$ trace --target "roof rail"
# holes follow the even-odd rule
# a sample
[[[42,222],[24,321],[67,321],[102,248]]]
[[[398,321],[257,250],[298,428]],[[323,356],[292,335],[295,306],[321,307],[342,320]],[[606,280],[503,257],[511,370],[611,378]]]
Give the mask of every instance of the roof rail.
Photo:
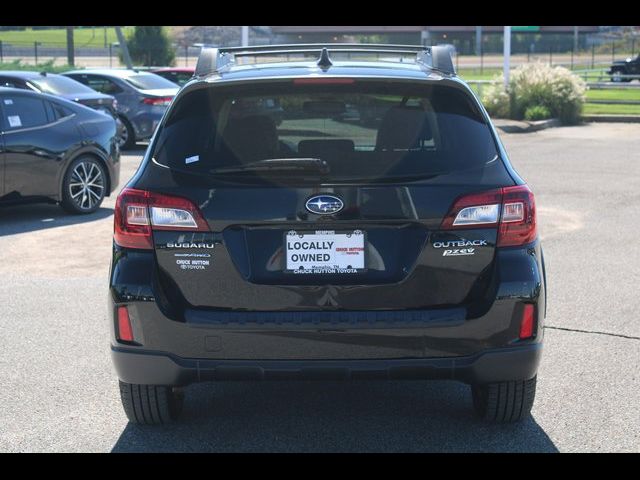
[[[434,69],[446,74],[456,74],[448,47],[442,46],[435,46],[380,44],[361,44],[337,43],[335,44],[299,44],[267,45],[211,48],[203,47],[199,56],[194,75],[201,76],[219,72],[223,67],[231,65],[236,57],[251,56],[269,56],[291,54],[319,54],[318,64],[326,70],[331,66],[331,61],[329,56],[331,52],[354,53],[416,55],[415,62],[420,65],[429,69]]]

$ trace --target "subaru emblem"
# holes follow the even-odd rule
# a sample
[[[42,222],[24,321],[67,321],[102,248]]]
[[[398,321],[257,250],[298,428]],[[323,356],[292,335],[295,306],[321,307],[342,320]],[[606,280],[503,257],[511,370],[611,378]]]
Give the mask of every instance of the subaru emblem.
[[[334,214],[343,209],[344,205],[343,201],[338,197],[331,195],[315,195],[308,199],[305,206],[308,211],[315,214],[323,215]]]

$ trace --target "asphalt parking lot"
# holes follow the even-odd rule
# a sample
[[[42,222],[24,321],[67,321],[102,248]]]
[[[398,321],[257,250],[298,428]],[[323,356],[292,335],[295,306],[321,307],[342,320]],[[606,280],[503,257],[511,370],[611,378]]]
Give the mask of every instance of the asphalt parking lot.
[[[548,275],[548,311],[545,334],[545,350],[538,378],[538,390],[532,417],[519,425],[488,426],[473,418],[469,388],[453,382],[293,382],[259,383],[238,382],[189,386],[182,422],[172,426],[144,427],[129,425],[120,405],[117,382],[109,356],[106,298],[114,197],[108,198],[97,213],[83,217],[67,216],[55,205],[32,205],[0,209],[0,343],[0,451],[454,451],[513,451],[560,452],[640,451],[640,327],[636,307],[640,277],[640,251],[635,244],[640,236],[640,124],[591,124],[586,126],[557,128],[528,134],[501,134],[515,166],[535,191]],[[144,151],[140,148],[123,155],[122,184],[134,173]]]

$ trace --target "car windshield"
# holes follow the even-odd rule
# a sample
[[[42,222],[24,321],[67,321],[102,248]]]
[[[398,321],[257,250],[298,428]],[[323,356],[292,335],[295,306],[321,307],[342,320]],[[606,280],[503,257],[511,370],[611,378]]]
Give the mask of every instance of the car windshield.
[[[124,78],[126,82],[139,89],[144,90],[161,89],[176,88],[176,86],[173,82],[152,73],[140,74],[128,76]]]
[[[496,162],[497,152],[493,136],[477,104],[469,94],[456,87],[407,83],[391,84],[371,81],[359,81],[337,85],[283,83],[255,86],[204,88],[185,95],[171,113],[155,144],[154,157],[156,162],[178,171],[197,173],[235,172],[237,176],[300,176],[305,169],[256,169],[238,167],[265,159],[300,158],[318,158],[329,164],[322,180],[336,182],[431,178],[439,175],[472,171],[484,178],[486,166]]]
[[[97,93],[96,91],[70,78],[63,76],[52,76],[48,75],[30,79],[28,80],[42,91],[42,92],[57,95],[67,95],[93,93]]]

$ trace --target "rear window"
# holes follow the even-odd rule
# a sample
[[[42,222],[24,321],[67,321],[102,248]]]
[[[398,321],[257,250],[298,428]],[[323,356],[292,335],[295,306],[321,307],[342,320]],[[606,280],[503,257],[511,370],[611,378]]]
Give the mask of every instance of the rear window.
[[[142,90],[176,88],[176,85],[172,82],[158,75],[152,74],[138,74],[124,77],[125,81],[135,87]]]
[[[470,171],[481,172],[488,165],[496,162],[497,154],[493,136],[474,99],[462,90],[450,86],[364,81],[342,84],[303,84],[287,83],[246,86],[206,88],[193,91],[180,100],[160,132],[153,155],[157,162],[176,171],[198,174],[229,175],[214,172],[223,167],[236,167],[263,160],[277,158],[320,158],[328,164],[329,172],[316,173],[315,181],[332,182],[366,182],[411,179],[417,180]],[[299,172],[275,169],[271,171],[233,173],[238,178],[283,178],[303,175]]]
[[[42,92],[57,95],[67,95],[89,93],[95,93],[95,91],[79,82],[67,77],[61,76],[40,76],[42,77],[29,79],[29,81],[39,88]]]

